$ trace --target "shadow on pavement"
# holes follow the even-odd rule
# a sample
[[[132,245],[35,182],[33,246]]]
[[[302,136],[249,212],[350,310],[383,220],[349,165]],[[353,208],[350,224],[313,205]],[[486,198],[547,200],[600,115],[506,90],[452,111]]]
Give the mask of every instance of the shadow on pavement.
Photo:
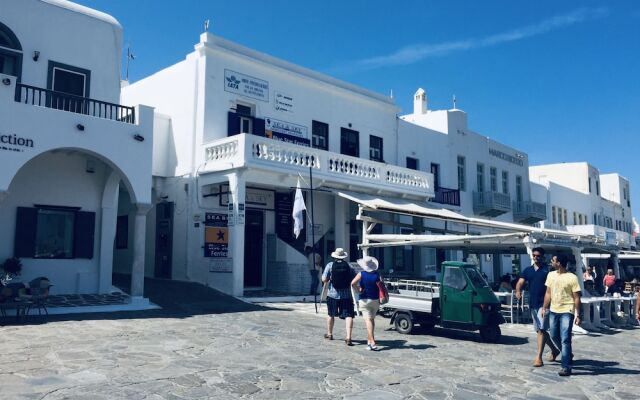
[[[626,369],[617,367],[620,363],[613,361],[602,361],[586,359],[580,359],[574,361],[572,372],[572,375],[636,375],[640,374],[640,370]]]
[[[525,344],[529,342],[528,338],[502,335],[499,343],[486,343],[482,341],[478,333],[479,332],[464,331],[452,329],[434,328],[428,332],[422,332],[418,330],[414,335],[419,336],[430,336],[460,340],[481,343],[488,345],[508,345],[512,346]],[[389,331],[395,330],[393,328],[386,329]]]

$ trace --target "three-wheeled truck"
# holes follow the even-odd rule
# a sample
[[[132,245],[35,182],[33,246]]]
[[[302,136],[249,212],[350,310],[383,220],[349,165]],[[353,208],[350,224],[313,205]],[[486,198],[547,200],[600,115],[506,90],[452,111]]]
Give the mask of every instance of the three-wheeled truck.
[[[381,306],[381,315],[391,318],[390,323],[395,325],[397,331],[404,334],[410,334],[418,324],[424,331],[429,331],[435,326],[470,331],[478,331],[482,340],[488,342],[499,342],[501,335],[500,324],[505,322],[500,312],[500,302],[478,270],[475,265],[461,262],[444,261],[442,265],[440,282],[432,282],[420,280],[390,279],[385,281],[389,291],[389,302]]]

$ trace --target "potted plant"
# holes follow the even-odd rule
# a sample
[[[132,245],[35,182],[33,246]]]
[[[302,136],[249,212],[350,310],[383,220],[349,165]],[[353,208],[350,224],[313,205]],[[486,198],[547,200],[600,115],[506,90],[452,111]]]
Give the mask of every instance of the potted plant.
[[[5,284],[21,274],[22,264],[19,258],[15,257],[11,257],[6,259],[2,265],[2,268],[4,272],[2,278],[2,283]]]

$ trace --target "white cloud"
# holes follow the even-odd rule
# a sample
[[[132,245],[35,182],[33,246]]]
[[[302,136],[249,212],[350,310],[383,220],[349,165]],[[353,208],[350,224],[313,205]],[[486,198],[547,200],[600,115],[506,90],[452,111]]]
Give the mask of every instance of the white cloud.
[[[497,45],[502,43],[511,42],[524,39],[593,19],[599,18],[607,15],[608,9],[604,8],[581,8],[566,14],[552,17],[535,24],[481,38],[472,38],[464,40],[434,44],[418,44],[404,47],[390,54],[359,60],[352,64],[350,69],[372,69],[396,65],[409,65],[430,57],[439,56],[461,51]]]

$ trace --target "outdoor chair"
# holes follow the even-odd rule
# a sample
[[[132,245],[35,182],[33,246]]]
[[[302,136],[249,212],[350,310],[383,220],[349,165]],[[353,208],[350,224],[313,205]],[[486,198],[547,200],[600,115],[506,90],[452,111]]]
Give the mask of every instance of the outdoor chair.
[[[48,315],[48,311],[46,305],[49,294],[50,289],[53,285],[51,284],[49,279],[45,277],[40,277],[32,280],[29,284],[29,298],[32,303],[27,310],[27,314],[32,308],[37,308],[39,315],[42,315],[42,311],[44,310],[45,314]]]
[[[10,283],[5,286],[2,286],[0,290],[0,314],[3,318],[7,316],[7,310],[15,310],[17,322],[19,321],[21,315],[25,315],[32,302],[25,298],[26,294],[26,286],[22,283]]]
[[[503,316],[507,322],[512,324],[516,322],[517,316],[517,299],[513,290],[511,293],[507,293],[500,296],[503,301],[501,303],[501,312]]]

